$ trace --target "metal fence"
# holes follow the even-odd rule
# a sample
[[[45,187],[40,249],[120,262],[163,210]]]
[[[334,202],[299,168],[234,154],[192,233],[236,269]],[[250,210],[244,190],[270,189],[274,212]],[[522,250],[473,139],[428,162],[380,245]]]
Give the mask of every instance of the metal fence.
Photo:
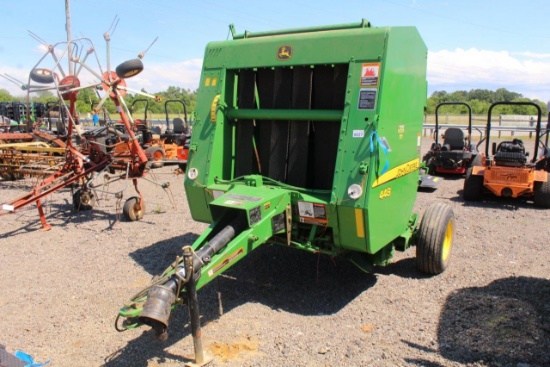
[[[533,137],[536,129],[536,115],[496,115],[492,117],[491,126],[491,136],[524,136]],[[450,127],[460,128],[466,130],[468,125],[468,115],[457,115],[445,114],[438,116],[439,127],[442,131]],[[472,136],[476,133],[485,133],[487,121],[487,116],[483,115],[472,115]],[[433,136],[435,129],[435,115],[426,115],[424,119],[423,132],[423,136]],[[542,128],[548,130],[550,121],[541,121]]]
[[[530,116],[522,116],[527,117],[520,120],[516,119],[504,119],[501,117],[495,118],[491,126],[491,136],[527,136],[530,138],[534,137],[536,122],[527,118]],[[448,128],[459,128],[467,131],[467,117],[462,115],[458,117],[459,123],[447,123],[447,119],[439,121],[439,128],[441,132]],[[472,135],[479,134],[485,134],[486,119],[479,117],[473,117]],[[435,120],[432,116],[425,119],[423,126],[423,137],[432,137],[435,131]],[[93,125],[91,119],[81,117],[80,121],[84,128],[89,130]],[[149,119],[152,126],[166,126],[166,121],[163,119]],[[550,122],[542,122],[542,128],[550,132]],[[58,119],[51,119],[55,128],[55,121]],[[453,116],[453,121],[457,121],[456,116]],[[518,125],[510,125],[515,122]]]
[[[536,130],[536,126],[507,126],[491,125],[491,136],[527,136],[530,138],[534,137],[534,134]],[[459,128],[467,131],[468,125],[456,124],[440,124],[438,129],[442,132],[448,128]],[[423,136],[433,136],[435,129],[435,124],[423,124]],[[472,128],[472,136],[477,133],[485,135],[485,126],[475,125]],[[550,130],[547,123],[542,124],[543,129]]]

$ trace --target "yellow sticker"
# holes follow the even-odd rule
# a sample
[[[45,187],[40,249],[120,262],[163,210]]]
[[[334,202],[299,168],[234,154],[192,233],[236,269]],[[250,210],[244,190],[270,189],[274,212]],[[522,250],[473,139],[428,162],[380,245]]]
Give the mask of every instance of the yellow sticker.
[[[244,249],[243,248],[239,248],[239,249],[224,259],[217,265],[213,268],[208,271],[208,276],[211,277],[218,272],[228,265],[244,253]]]
[[[220,96],[218,93],[213,100],[211,107],[210,114],[210,119],[212,123],[215,123],[217,119],[217,114],[218,104],[220,97]]]
[[[355,208],[356,231],[356,233],[358,238],[363,238],[365,237],[364,224],[363,209],[359,208]]]
[[[373,182],[372,186],[373,188],[393,180],[404,176],[418,170],[420,166],[420,161],[419,157],[409,161],[391,169],[379,177]]]

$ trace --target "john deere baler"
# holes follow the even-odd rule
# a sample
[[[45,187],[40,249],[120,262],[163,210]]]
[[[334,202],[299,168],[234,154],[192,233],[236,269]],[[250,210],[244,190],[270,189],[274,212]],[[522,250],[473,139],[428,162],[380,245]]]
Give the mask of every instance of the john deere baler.
[[[160,336],[165,335],[170,311],[177,298],[188,302],[192,316],[196,311],[195,292],[262,244],[271,243],[344,257],[368,272],[373,265],[386,265],[396,249],[403,250],[416,243],[419,269],[432,274],[441,273],[447,265],[454,227],[454,217],[450,207],[437,203],[429,208],[420,225],[417,215],[412,212],[417,193],[420,163],[421,131],[427,91],[426,76],[427,48],[414,27],[373,27],[364,20],[356,24],[256,33],[236,34],[232,26],[233,40],[208,43],[205,52],[184,188],[193,218],[211,225],[159,279],[120,311],[128,328],[144,323],[152,325]]]

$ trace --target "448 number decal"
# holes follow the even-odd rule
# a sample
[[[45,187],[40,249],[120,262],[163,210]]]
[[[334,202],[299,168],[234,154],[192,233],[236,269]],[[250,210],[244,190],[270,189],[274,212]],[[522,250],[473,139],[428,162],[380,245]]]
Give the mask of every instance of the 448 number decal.
[[[388,188],[381,190],[380,194],[379,195],[379,199],[384,199],[390,197],[392,192],[391,187],[388,187]]]

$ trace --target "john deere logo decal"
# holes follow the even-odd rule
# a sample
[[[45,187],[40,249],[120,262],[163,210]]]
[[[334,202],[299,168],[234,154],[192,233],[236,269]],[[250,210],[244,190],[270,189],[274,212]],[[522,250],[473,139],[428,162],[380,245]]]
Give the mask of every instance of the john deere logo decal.
[[[292,46],[282,46],[278,48],[277,55],[277,59],[280,60],[287,60],[291,58],[292,56]]]

